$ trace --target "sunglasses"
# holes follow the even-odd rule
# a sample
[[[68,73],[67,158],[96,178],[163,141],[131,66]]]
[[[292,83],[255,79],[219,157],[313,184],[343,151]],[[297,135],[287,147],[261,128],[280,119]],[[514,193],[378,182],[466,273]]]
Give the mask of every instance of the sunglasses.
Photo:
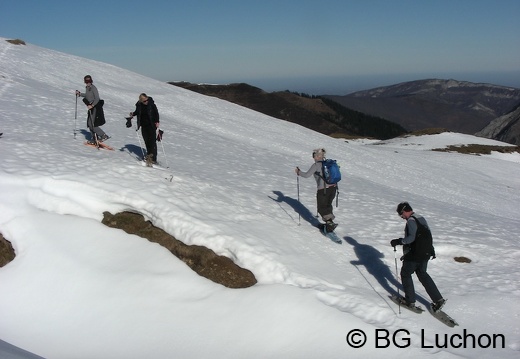
[[[92,79],[85,79],[84,82],[85,84],[92,83]]]

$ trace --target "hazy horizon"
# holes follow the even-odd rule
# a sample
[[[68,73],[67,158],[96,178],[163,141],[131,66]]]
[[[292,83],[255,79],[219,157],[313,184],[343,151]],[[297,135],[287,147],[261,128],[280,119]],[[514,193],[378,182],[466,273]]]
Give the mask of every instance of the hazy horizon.
[[[429,79],[453,79],[459,81],[463,81],[477,83],[483,83],[507,87],[520,88],[520,71],[510,71],[508,72],[472,73],[448,74],[427,74],[363,75],[341,76],[327,76],[287,77],[256,79],[252,78],[243,80],[236,78],[229,81],[190,81],[189,79],[169,80],[165,82],[176,81],[184,81],[192,83],[199,83],[225,85],[233,83],[245,83],[260,88],[265,91],[270,92],[283,91],[287,90],[312,95],[346,95],[354,92],[366,90],[378,87],[389,86],[405,82]]]
[[[371,88],[427,78],[454,79],[462,81],[483,82],[505,86],[520,87],[520,38],[518,34],[518,15],[520,11],[520,1],[512,0],[409,1],[397,0],[348,1],[326,0],[319,3],[307,0],[261,1],[228,0],[224,2],[201,0],[186,1],[174,0],[159,0],[144,4],[137,0],[90,1],[87,9],[81,2],[17,0],[0,2],[0,37],[19,38],[31,44],[114,65],[162,81],[188,81],[194,83],[226,83],[245,82],[268,91],[287,90],[311,94],[343,94]],[[77,74],[80,84],[84,74]]]

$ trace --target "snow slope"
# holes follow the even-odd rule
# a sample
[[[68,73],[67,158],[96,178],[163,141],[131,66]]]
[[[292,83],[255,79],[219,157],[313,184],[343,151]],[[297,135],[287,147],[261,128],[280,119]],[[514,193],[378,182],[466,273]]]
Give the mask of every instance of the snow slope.
[[[346,358],[378,357],[393,358],[517,358],[520,350],[519,299],[520,166],[518,154],[479,156],[423,151],[432,147],[466,142],[491,143],[485,139],[454,134],[408,138],[379,143],[333,139],[288,122],[281,121],[218,99],[193,93],[110,65],[34,46],[14,46],[0,38],[0,155],[0,232],[13,244],[17,255],[14,261],[0,269],[0,339],[45,358]],[[405,224],[395,213],[396,204],[405,199],[430,221],[438,258],[431,262],[428,270],[448,300],[445,309],[461,326],[448,328],[426,312],[420,315],[398,309],[386,296],[396,292],[395,259],[389,240],[401,236]],[[206,246],[254,272],[259,284],[247,289],[228,289],[199,276],[164,248],[100,223],[104,211],[114,212],[136,211],[185,243]],[[340,186],[339,208],[335,208],[341,245],[329,241],[315,230],[315,181],[299,179],[299,198],[294,167],[310,167],[312,148],[325,147],[330,157],[339,160],[344,178]],[[126,129],[124,116],[132,110],[141,91],[153,97],[159,109],[165,138],[159,149],[159,163],[170,168],[166,172],[144,167],[136,160],[142,154],[135,128]],[[74,94],[85,74],[91,74],[105,102],[106,131],[112,138],[107,142],[116,149],[113,153],[84,146],[86,110]],[[416,280],[421,305],[428,306],[429,298]],[[347,339],[360,339],[362,330],[368,341],[359,349]],[[470,264],[455,263],[454,256],[465,256],[473,260]],[[501,338],[505,340],[486,347],[485,338]],[[472,346],[468,334],[478,339]],[[466,339],[461,348],[459,336]]]

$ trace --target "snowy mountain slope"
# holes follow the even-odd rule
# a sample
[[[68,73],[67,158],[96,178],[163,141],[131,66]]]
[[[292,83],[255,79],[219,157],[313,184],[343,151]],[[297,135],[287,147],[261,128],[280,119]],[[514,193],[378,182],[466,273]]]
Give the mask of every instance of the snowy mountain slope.
[[[14,46],[0,39],[1,160],[0,169],[0,232],[13,243],[18,257],[0,271],[0,308],[0,338],[47,358],[109,358],[226,357],[330,358],[380,356],[382,348],[376,348],[375,330],[408,330],[412,342],[407,350],[394,345],[385,349],[385,357],[516,357],[520,348],[518,320],[519,273],[517,263],[520,252],[516,239],[519,228],[520,166],[516,154],[504,158],[423,151],[426,141],[447,141],[442,137],[408,139],[406,143],[361,144],[334,139],[211,97],[207,97],[106,64],[33,46]],[[462,326],[451,330],[427,314],[397,313],[397,308],[386,297],[396,291],[394,254],[388,240],[401,236],[404,224],[395,212],[396,203],[405,200],[428,219],[434,233],[438,258],[430,264],[430,272],[449,301],[446,309]],[[99,224],[103,211],[117,212],[125,210],[138,212],[185,243],[204,245],[251,270],[260,282],[251,289],[229,290],[201,278],[163,248]],[[293,167],[310,167],[312,148],[324,146],[330,157],[339,160],[344,176],[340,189],[340,207],[335,209],[342,246],[324,239],[311,224],[315,222],[315,183],[300,178],[300,205]],[[161,163],[170,167],[167,172],[142,167],[135,158],[142,153],[134,128],[126,129],[124,117],[133,107],[141,91],[153,97],[159,109],[165,138],[158,157]],[[105,102],[106,131],[116,152],[103,152],[84,146],[86,107],[79,101],[76,121],[74,91],[82,88],[82,77],[91,74]],[[438,335],[461,333],[464,329],[475,335],[501,333],[507,338],[505,349],[467,348],[429,348]],[[363,348],[351,348],[344,338],[353,329],[364,330],[369,340]],[[472,258],[470,265],[453,262],[454,255]],[[428,305],[428,297],[417,282],[422,305]],[[74,122],[79,131],[74,139]],[[448,140],[467,141],[467,137]]]

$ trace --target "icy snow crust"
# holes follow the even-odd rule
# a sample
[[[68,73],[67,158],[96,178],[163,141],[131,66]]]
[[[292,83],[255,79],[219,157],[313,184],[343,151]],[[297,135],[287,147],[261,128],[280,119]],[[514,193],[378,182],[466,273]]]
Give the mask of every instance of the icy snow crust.
[[[299,126],[278,120],[215,98],[204,96],[109,65],[34,46],[14,46],[0,38],[0,155],[0,231],[16,250],[16,259],[0,270],[0,339],[46,358],[347,358],[383,357],[388,358],[517,358],[520,350],[519,297],[520,168],[518,154],[482,157],[424,150],[449,144],[498,142],[457,134],[414,137],[378,143],[332,139]],[[430,263],[428,270],[449,302],[444,309],[458,321],[461,327],[449,328],[428,314],[401,313],[387,297],[396,291],[395,260],[389,240],[401,236],[405,224],[395,213],[396,204],[405,199],[430,221],[438,258]],[[136,211],[186,244],[205,245],[253,272],[260,283],[248,289],[228,289],[200,277],[163,247],[101,224],[102,212]],[[337,234],[344,240],[341,246],[325,239],[312,225],[315,221],[315,182],[300,178],[298,203],[294,167],[309,168],[312,149],[321,146],[340,163],[343,174],[337,217]],[[135,128],[126,129],[124,116],[132,110],[140,92],[153,96],[161,115],[161,128],[165,131],[164,150],[159,144],[159,162],[170,169],[163,171],[142,167],[135,158],[141,154]],[[105,102],[106,130],[115,152],[103,151],[82,145],[87,135],[85,106],[79,100],[75,119],[75,89],[83,89],[82,78],[90,73]],[[435,339],[465,332],[480,335],[504,334],[506,348],[440,348]],[[375,340],[378,329],[410,338],[410,344],[404,348]],[[353,348],[345,338],[354,329],[364,330],[368,342],[361,348]],[[429,298],[416,280],[421,305],[428,306]],[[461,265],[452,258],[466,255],[473,263]]]

